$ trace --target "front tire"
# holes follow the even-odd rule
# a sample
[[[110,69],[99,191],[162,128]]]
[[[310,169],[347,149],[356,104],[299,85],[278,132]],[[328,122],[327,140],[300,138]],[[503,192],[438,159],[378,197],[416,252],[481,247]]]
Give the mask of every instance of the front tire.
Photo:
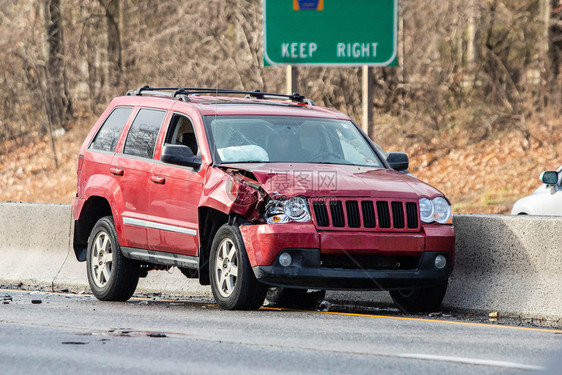
[[[249,262],[243,240],[238,228],[225,223],[217,232],[212,243],[209,268],[212,293],[216,301],[220,308],[230,310],[254,310],[262,306],[267,291],[267,287],[256,279]]]
[[[405,290],[391,290],[390,294],[396,306],[403,312],[409,314],[421,312],[434,312],[439,310],[447,289],[447,280],[435,286],[417,289]]]
[[[126,301],[132,296],[136,288],[139,277],[139,265],[136,261],[125,258],[121,252],[116,233],[113,218],[109,215],[98,220],[92,230],[88,240],[87,257],[87,274],[90,287],[93,293],[99,300],[110,301]]]

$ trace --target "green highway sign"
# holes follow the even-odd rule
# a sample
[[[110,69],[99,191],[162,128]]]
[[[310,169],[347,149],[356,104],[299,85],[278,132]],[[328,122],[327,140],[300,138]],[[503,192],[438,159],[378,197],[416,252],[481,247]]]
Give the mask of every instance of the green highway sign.
[[[383,66],[396,65],[398,12],[396,0],[263,0],[264,65],[348,66]]]

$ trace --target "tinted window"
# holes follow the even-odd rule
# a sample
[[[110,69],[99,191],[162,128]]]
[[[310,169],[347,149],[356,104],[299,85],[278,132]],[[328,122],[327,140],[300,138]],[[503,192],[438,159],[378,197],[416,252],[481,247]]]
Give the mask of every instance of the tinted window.
[[[121,133],[132,110],[132,107],[117,107],[112,112],[101,127],[90,146],[91,149],[107,151],[114,151]]]
[[[141,109],[132,124],[127,137],[124,148],[123,153],[143,157],[152,158],[157,137],[162,123],[166,113],[165,111],[148,109]]]

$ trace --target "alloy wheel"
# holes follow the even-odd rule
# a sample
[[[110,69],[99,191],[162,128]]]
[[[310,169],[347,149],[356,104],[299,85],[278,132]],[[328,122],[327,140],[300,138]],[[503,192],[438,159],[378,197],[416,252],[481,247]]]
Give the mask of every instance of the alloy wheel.
[[[105,286],[108,282],[111,275],[113,259],[112,248],[109,235],[105,232],[101,231],[95,237],[92,249],[91,260],[91,269],[94,283],[100,288]]]
[[[218,250],[216,253],[215,266],[215,274],[219,293],[224,297],[228,297],[233,293],[238,275],[238,254],[237,249],[233,241],[225,237],[219,245]]]

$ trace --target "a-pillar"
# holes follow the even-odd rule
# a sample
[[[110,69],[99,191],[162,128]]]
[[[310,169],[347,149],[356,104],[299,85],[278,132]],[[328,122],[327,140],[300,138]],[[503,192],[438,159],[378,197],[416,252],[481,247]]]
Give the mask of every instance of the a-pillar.
[[[373,73],[373,68],[369,66],[365,65],[362,68],[362,128],[365,133],[372,139],[374,134],[373,117],[373,79],[372,81]]]

